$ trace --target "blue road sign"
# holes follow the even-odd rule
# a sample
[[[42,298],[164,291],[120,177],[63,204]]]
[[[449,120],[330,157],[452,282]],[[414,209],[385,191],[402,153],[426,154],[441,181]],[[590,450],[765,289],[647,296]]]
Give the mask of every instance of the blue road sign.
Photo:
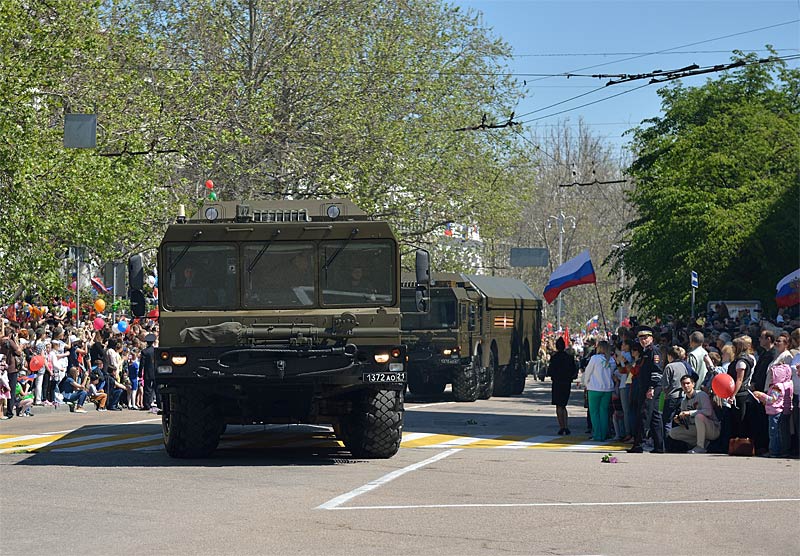
[[[697,272],[693,271],[691,271],[691,287],[694,288],[698,288],[698,276]]]

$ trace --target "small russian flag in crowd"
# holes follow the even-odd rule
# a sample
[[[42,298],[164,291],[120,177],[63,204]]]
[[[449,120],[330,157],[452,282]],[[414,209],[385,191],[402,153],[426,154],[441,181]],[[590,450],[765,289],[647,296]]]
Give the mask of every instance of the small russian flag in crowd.
[[[591,330],[593,328],[598,326],[599,324],[599,315],[595,315],[586,323],[585,327],[587,330]]]
[[[589,249],[583,251],[578,255],[559,266],[551,275],[543,294],[546,301],[551,304],[557,298],[561,291],[578,285],[594,283],[596,282],[595,272],[590,258]]]
[[[776,303],[778,307],[788,307],[800,303],[800,268],[786,276],[776,285]]]
[[[105,286],[99,277],[92,277],[90,280],[91,286],[99,293],[109,293],[110,289]]]

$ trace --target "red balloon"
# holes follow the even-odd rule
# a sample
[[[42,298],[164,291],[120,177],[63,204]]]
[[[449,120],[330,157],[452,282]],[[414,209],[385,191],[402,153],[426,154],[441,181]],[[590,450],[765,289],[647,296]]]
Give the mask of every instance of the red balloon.
[[[35,355],[29,363],[29,369],[35,372],[39,371],[45,364],[45,360],[44,356],[40,355]]]
[[[205,183],[205,187],[210,190],[213,189],[214,185],[213,181],[209,179]]]
[[[712,381],[712,389],[714,394],[724,399],[730,398],[734,394],[735,384],[733,379],[730,375],[723,373],[715,376]]]
[[[94,329],[99,331],[103,329],[105,325],[105,322],[103,318],[99,317],[98,317],[94,319],[93,324]]]

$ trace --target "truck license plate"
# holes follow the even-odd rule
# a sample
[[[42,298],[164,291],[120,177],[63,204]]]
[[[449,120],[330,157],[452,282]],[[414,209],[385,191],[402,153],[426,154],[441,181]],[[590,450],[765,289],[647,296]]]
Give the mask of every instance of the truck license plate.
[[[374,373],[363,373],[362,378],[363,382],[380,383],[388,382],[389,383],[406,382],[407,378],[406,372],[378,372]]]

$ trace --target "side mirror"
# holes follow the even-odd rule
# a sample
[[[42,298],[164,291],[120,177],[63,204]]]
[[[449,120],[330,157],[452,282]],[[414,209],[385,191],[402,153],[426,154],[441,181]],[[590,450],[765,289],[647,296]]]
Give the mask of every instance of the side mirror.
[[[419,248],[416,252],[415,268],[416,276],[416,287],[415,298],[417,311],[421,313],[428,313],[430,304],[430,255],[428,251]]]
[[[138,318],[144,317],[147,311],[147,305],[143,291],[144,281],[142,258],[139,254],[130,257],[128,261],[128,272],[129,292],[128,292],[132,314]]]

